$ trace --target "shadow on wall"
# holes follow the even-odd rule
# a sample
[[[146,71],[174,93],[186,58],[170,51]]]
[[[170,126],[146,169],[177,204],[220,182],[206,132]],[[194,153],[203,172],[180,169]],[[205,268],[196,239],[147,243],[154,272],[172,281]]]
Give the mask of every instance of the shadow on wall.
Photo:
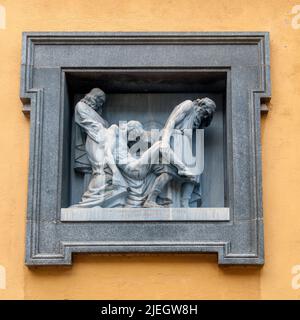
[[[2,30],[6,29],[6,10],[4,6],[2,5],[0,5],[0,30]]]
[[[156,265],[164,267],[168,265],[174,267],[174,266],[189,267],[201,267],[208,265],[213,268],[218,268],[218,271],[226,276],[233,276],[237,275],[242,276],[259,276],[261,272],[262,266],[232,265],[218,265],[218,259],[217,254],[212,253],[208,254],[176,254],[156,253],[154,254],[144,253],[138,254],[73,254],[73,266],[50,266],[28,267],[29,271],[36,276],[52,275],[60,277],[67,273],[73,273],[73,269],[77,269],[79,266],[93,268],[94,270],[109,266],[113,268],[118,266],[120,268],[125,267],[129,267],[134,270],[141,265],[149,267]]]
[[[0,265],[0,290],[5,290],[6,288],[6,270],[4,266]]]
[[[74,256],[73,266],[63,267],[32,267],[25,272],[26,299],[152,299],[260,299],[260,288],[261,268],[253,266],[218,266],[217,254],[117,254],[111,255],[105,254],[91,255],[78,254]]]

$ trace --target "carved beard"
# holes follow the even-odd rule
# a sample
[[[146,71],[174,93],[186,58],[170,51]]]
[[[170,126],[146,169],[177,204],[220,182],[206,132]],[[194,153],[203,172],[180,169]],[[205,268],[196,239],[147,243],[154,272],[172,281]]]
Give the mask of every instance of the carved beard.
[[[86,104],[94,110],[97,111],[101,116],[102,112],[102,108],[101,108],[104,102],[102,100],[92,97],[91,97],[87,95],[80,101]]]
[[[204,115],[202,118],[201,122],[200,129],[202,129],[209,126],[213,118],[213,112],[208,112],[206,109]]]

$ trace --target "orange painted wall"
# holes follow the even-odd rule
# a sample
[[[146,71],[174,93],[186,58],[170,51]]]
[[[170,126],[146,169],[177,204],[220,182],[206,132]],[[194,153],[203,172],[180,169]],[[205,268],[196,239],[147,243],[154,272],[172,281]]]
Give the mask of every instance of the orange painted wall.
[[[6,268],[6,289],[0,289],[0,299],[14,298],[19,299],[70,299],[74,298],[111,299],[150,298],[165,299],[209,299],[237,298],[242,299],[300,298],[300,291],[292,288],[292,267],[300,264],[300,30],[292,28],[292,8],[300,1],[268,0],[209,0],[63,0],[0,0],[6,11],[6,29],[0,29],[0,213],[0,264]],[[21,36],[21,31],[270,31],[271,41],[271,61],[272,95],[269,114],[263,117],[262,126],[263,173],[266,263],[263,268],[249,267],[219,267],[215,255],[95,255],[75,257],[73,268],[53,267],[30,269],[24,266],[24,251],[26,200],[29,150],[29,120],[21,113],[21,103],[19,99]]]

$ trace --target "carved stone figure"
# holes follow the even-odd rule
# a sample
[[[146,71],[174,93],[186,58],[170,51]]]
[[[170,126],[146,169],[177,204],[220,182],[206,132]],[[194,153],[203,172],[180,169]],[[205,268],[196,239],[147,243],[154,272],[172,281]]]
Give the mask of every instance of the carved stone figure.
[[[208,98],[194,100],[196,101],[187,100],[175,107],[168,119],[164,128],[160,150],[165,157],[171,156],[174,162],[178,162],[176,154],[170,144],[171,137],[175,129],[183,130],[185,131],[195,129],[203,129],[209,125],[213,117],[216,107],[215,103],[210,98]],[[179,170],[176,172],[171,164],[158,167],[155,168],[155,172],[158,176],[148,197],[144,205],[144,206],[149,207],[157,206],[156,199],[166,185],[173,179],[180,179],[183,183],[181,193],[181,207],[189,207],[189,202],[195,186],[199,185],[199,176],[201,171],[196,176],[187,169]],[[188,146],[192,146],[192,135],[188,135],[190,139]],[[191,177],[189,178],[191,179],[183,177],[185,176]],[[189,153],[193,153],[190,149]]]
[[[155,166],[159,163],[161,153],[160,150],[161,141],[156,142],[144,152],[141,149],[139,156],[128,146],[133,137],[140,139],[140,144],[147,143],[143,139],[149,136],[149,133],[145,131],[141,123],[137,121],[130,121],[116,131],[116,139],[118,139],[118,148],[117,152],[114,152],[114,158],[123,176],[128,184],[128,189],[125,206],[130,207],[138,207],[145,206],[144,203],[151,189],[155,179],[154,170]],[[177,168],[174,170],[186,170],[184,165],[179,159],[176,164],[171,155],[166,152],[167,155],[170,160],[170,164]],[[170,204],[170,200],[164,199],[166,204]]]
[[[115,199],[119,199],[122,195],[126,194],[127,185],[114,161],[113,152],[116,145],[116,132],[117,126],[113,125],[107,129],[107,122],[100,116],[98,112],[105,102],[105,93],[96,87],[81,100],[77,104],[75,108],[75,121],[86,134],[85,150],[92,169],[92,176],[87,191],[83,194],[81,202],[77,206],[87,207],[98,206],[111,206]]]
[[[214,102],[210,98],[198,99],[194,101],[187,100],[175,107],[165,124],[161,138],[145,149],[140,148],[139,152],[134,152],[134,142],[138,137],[138,143],[148,146],[150,132],[145,131],[141,123],[133,120],[126,123],[112,124],[109,128],[107,122],[101,117],[101,111],[105,101],[105,94],[101,89],[94,89],[78,102],[75,108],[75,124],[81,128],[81,135],[84,146],[83,156],[85,151],[92,170],[92,176],[88,186],[82,197],[81,202],[75,207],[166,207],[172,204],[172,195],[180,193],[180,207],[189,207],[191,201],[201,197],[200,188],[200,176],[203,170],[203,163],[191,169],[182,160],[182,154],[187,153],[183,148],[183,144],[171,142],[171,136],[185,136],[185,148],[189,148],[188,152],[192,152],[192,138],[194,129],[203,129],[209,125],[213,117],[216,107]],[[177,185],[174,189],[171,185],[172,181]]]
[[[83,122],[85,118],[86,119],[93,118],[95,122],[99,122],[106,128],[109,126],[106,120],[102,118],[102,109],[106,99],[105,94],[103,91],[97,88],[94,88],[76,105],[74,115],[73,133],[74,147],[74,167],[75,171],[82,173],[91,173],[92,169],[90,161],[89,161],[86,149],[86,142],[87,134],[86,127]],[[83,121],[80,121],[81,118]]]

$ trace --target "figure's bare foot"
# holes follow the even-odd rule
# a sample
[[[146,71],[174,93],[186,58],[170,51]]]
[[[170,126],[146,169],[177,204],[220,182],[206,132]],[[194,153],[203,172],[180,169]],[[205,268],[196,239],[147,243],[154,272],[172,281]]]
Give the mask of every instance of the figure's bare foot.
[[[143,207],[148,208],[164,208],[164,206],[160,205],[155,202],[150,200],[146,200],[143,205]]]
[[[183,199],[185,200],[181,200],[181,207],[186,208],[190,207],[189,206],[189,200],[187,199]]]

